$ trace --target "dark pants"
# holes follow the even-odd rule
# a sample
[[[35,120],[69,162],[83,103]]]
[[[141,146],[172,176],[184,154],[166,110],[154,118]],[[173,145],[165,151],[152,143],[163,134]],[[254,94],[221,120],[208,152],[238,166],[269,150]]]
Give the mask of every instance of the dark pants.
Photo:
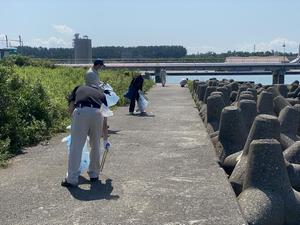
[[[133,114],[135,106],[135,101],[138,101],[139,100],[139,96],[138,91],[136,94],[135,92],[130,102],[129,111],[130,112],[132,112]]]

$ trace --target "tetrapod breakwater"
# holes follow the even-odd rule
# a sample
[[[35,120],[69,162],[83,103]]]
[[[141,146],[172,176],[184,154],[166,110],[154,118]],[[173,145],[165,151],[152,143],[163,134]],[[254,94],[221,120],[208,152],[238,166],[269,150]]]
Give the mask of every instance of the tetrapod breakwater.
[[[239,82],[232,80],[218,80],[213,78],[205,82],[196,80],[192,82],[190,90],[199,110],[199,114],[204,122],[215,149],[219,164],[225,171],[234,191],[243,214],[249,224],[258,225],[291,225],[300,224],[300,95],[299,81],[295,81],[289,85],[264,85],[251,82]]]

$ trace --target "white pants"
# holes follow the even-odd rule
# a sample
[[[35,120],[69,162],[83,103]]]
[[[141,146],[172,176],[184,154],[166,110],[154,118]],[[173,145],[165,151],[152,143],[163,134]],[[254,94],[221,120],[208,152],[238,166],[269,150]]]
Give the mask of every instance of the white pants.
[[[166,75],[161,75],[161,82],[163,86],[166,84]]]
[[[87,138],[89,135],[91,148],[90,157],[90,163],[88,173],[91,178],[95,178],[99,176],[100,170],[100,139],[102,135],[103,123],[103,117],[99,109],[89,107],[77,108],[73,111],[72,119],[71,134],[71,142],[68,163],[67,182],[76,185],[78,182],[78,178],[81,172],[79,171],[82,153],[83,148]]]

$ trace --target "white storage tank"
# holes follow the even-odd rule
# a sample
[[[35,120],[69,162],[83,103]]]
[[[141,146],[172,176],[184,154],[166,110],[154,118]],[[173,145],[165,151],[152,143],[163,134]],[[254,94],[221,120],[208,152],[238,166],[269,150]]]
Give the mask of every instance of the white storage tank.
[[[73,40],[74,51],[74,55],[75,63],[77,64],[81,64],[92,63],[92,48],[91,39],[88,38],[88,36],[83,36],[83,38],[81,38],[79,37],[79,33],[77,33],[76,35],[75,33],[75,37]]]

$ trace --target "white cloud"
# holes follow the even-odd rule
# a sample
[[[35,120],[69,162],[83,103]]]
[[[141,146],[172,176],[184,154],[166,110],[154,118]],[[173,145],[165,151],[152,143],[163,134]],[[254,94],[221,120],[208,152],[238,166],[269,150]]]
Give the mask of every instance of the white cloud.
[[[71,28],[65,25],[52,25],[53,28],[59,33],[65,35],[74,35],[75,31]]]
[[[248,51],[252,52],[254,49],[254,43],[255,45],[255,50],[258,51],[270,51],[275,50],[273,51],[278,51],[282,52],[283,50],[283,45],[285,42],[285,51],[288,52],[297,52],[298,47],[298,43],[297,42],[292,40],[287,40],[289,39],[285,38],[278,37],[268,42],[250,43],[241,44],[237,46],[237,50],[240,51]]]
[[[53,36],[45,39],[38,38],[36,39],[33,39],[32,44],[31,42],[30,46],[37,47],[57,48],[71,48],[72,46],[72,42],[70,41],[68,42],[61,38],[60,38]]]

